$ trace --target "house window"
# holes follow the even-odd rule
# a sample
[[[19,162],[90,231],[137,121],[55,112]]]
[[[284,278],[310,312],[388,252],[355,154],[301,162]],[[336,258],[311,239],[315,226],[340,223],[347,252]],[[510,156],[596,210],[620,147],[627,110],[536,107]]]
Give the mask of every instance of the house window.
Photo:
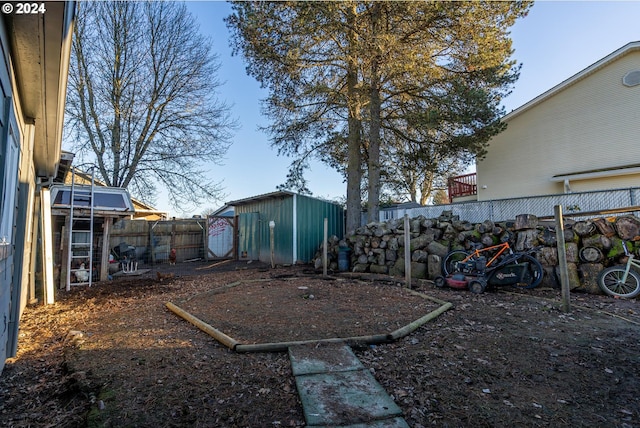
[[[640,85],[640,70],[634,70],[629,72],[624,76],[622,80],[624,85],[630,87]]]
[[[12,100],[8,96],[5,100],[5,114],[2,125],[0,145],[0,186],[1,190],[0,199],[0,246],[6,246],[11,245],[13,236],[14,220],[16,208],[17,196],[19,153],[19,136],[17,132],[17,127],[13,113]]]

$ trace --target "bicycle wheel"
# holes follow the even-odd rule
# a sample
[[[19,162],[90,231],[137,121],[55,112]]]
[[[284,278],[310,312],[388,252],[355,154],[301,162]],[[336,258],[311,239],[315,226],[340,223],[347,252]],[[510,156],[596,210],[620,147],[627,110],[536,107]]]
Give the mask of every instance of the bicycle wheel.
[[[463,250],[453,250],[448,253],[443,260],[442,267],[443,275],[446,276],[456,272],[456,263],[465,259],[470,254]]]
[[[541,283],[543,275],[543,269],[541,263],[534,257],[528,254],[523,254],[517,261],[518,264],[525,263],[527,264],[527,269],[523,276],[523,281],[512,285],[517,288],[531,289],[537,287]]]
[[[633,270],[630,269],[625,282],[621,282],[627,266],[614,266],[605,269],[601,272],[598,278],[598,284],[602,291],[608,295],[615,297],[632,298],[640,294],[640,274]]]

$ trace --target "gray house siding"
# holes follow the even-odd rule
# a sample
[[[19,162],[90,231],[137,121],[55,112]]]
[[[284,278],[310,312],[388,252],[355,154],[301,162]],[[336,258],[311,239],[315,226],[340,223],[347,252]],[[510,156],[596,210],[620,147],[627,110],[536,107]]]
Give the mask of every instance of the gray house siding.
[[[16,240],[16,216],[18,197],[18,177],[20,161],[20,137],[13,110],[11,83],[9,77],[9,45],[5,25],[0,23],[0,33],[2,53],[0,67],[0,187],[0,213],[1,217],[0,230],[0,372],[4,366],[5,359],[12,356],[15,352],[15,337],[16,327],[15,322],[19,318],[20,284],[14,269]]]
[[[50,261],[51,250],[38,252],[38,248],[51,248],[51,237],[39,229],[39,219],[48,224],[49,214],[43,214],[39,195],[47,192],[46,186],[57,174],[60,163],[62,127],[72,32],[76,2],[45,2],[46,14],[5,14],[0,21],[0,373],[4,367],[6,358],[14,357],[17,353],[19,320],[29,298],[36,299],[36,264],[43,270],[39,281],[44,291],[46,303],[53,303],[52,265]]]

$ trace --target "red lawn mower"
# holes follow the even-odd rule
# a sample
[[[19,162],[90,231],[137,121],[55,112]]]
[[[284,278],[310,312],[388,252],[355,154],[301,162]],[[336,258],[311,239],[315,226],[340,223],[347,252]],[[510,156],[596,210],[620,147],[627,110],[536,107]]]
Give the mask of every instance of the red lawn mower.
[[[487,286],[486,261],[486,257],[482,256],[477,258],[471,259],[465,262],[458,262],[456,265],[456,271],[449,275],[436,277],[434,281],[436,286],[441,287],[448,286],[457,289],[468,289],[474,293],[479,294],[484,292]]]

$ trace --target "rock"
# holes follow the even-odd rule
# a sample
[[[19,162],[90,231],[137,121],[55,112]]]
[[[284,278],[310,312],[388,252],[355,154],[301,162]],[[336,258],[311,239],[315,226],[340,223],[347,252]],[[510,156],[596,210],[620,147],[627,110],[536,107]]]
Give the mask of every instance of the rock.
[[[547,228],[546,228],[541,231],[539,231],[538,236],[538,241],[547,246],[555,246],[557,243],[557,237],[555,229]]]
[[[583,237],[591,235],[595,232],[596,228],[592,221],[578,221],[573,225],[573,229],[578,236]]]
[[[454,227],[449,223],[447,223],[445,227],[443,229],[443,239],[451,241],[457,237],[458,233]]]
[[[613,237],[616,233],[616,232],[611,222],[603,218],[597,218],[599,219],[594,219],[593,222],[598,230],[601,234],[606,236],[607,237]]]
[[[607,250],[611,248],[611,239],[603,235],[599,234],[594,234],[594,235],[582,238],[582,245],[586,247],[593,247]]]
[[[415,250],[425,248],[432,240],[430,236],[428,235],[423,235],[425,234],[421,235],[416,238],[410,240],[410,248],[412,251]]]
[[[502,243],[512,241],[512,232],[509,232],[511,231],[505,229],[503,233],[499,236],[499,240],[501,244]]]
[[[413,262],[411,264],[411,277],[421,279],[426,278],[427,272],[427,264],[425,263]]]
[[[429,254],[433,254],[439,256],[440,258],[444,258],[450,249],[446,246],[438,242],[434,241],[427,246],[427,250]]]
[[[538,254],[538,259],[543,266],[558,266],[558,256],[556,247],[543,247]]]
[[[397,252],[392,250],[386,250],[385,253],[385,257],[387,261],[390,261],[395,262],[397,259]]]
[[[392,276],[404,276],[405,274],[405,269],[404,260],[402,259],[397,259],[395,263],[389,270],[389,274]]]
[[[535,229],[527,229],[529,230],[524,230],[517,233],[517,238],[515,248],[516,251],[522,251],[533,248],[538,244],[537,237],[539,232]]]
[[[575,263],[579,262],[579,254],[578,245],[573,242],[569,242],[565,244],[566,252],[566,258],[568,263]]]
[[[581,289],[591,294],[602,294],[597,280],[600,272],[603,270],[603,265],[599,263],[586,263],[579,265],[580,280],[582,285],[580,289]]]
[[[442,233],[443,232],[438,229],[431,228],[427,228],[421,232],[421,235],[426,236],[428,240],[428,241],[432,241],[438,239]]]
[[[614,259],[625,255],[623,244],[624,241],[619,238],[615,236],[611,238],[611,246],[607,254],[607,258]]]
[[[437,222],[432,219],[426,219],[422,220],[421,225],[424,229],[430,229],[434,227],[436,223]]]
[[[447,221],[451,221],[453,218],[453,211],[449,210],[444,210],[438,218],[439,221],[443,222]]]
[[[389,270],[388,266],[384,265],[381,265],[373,264],[369,267],[369,271],[372,273],[381,274],[387,274]]]
[[[474,230],[474,225],[466,221],[454,220],[452,220],[451,224],[456,230],[461,231],[467,231]]]
[[[541,287],[556,288],[560,288],[560,282],[558,277],[556,273],[556,265],[548,266],[543,265],[544,275],[543,273],[543,278],[541,283]]]
[[[516,220],[514,226],[514,230],[533,229],[537,227],[538,223],[538,219],[535,215],[529,214],[521,214],[516,216]]]
[[[623,216],[617,218],[614,225],[618,235],[620,239],[627,241],[636,240],[640,240],[640,220],[633,216]]]
[[[485,221],[477,225],[477,229],[480,233],[484,234],[485,233],[492,233],[495,227],[495,225],[492,221],[488,220],[485,220]]]
[[[469,230],[460,232],[458,236],[458,241],[460,242],[464,242],[467,240],[474,242],[479,242],[481,238],[481,233],[474,229],[473,230]]]
[[[579,251],[579,256],[581,261],[587,263],[595,263],[600,262],[603,258],[603,253],[599,248],[595,247],[583,246]]]
[[[398,240],[397,238],[393,237],[388,241],[388,245],[387,245],[389,250],[397,251],[399,247]]]
[[[427,275],[428,279],[433,279],[437,277],[442,275],[442,261],[441,257],[435,254],[430,254],[427,259]]]
[[[427,262],[428,254],[429,256],[428,252],[421,250],[417,250],[413,252],[411,257],[412,261],[416,262],[425,263]]]
[[[569,287],[571,291],[577,288],[581,287],[580,278],[578,273],[578,269],[576,263],[567,263],[568,274],[569,278]],[[558,278],[560,277],[559,266],[555,266],[555,272]]]
[[[480,242],[486,247],[496,245],[498,240],[497,239],[495,235],[488,233],[486,233],[481,237]]]
[[[357,273],[362,273],[366,272],[369,266],[368,264],[360,263],[356,263],[353,267],[352,272]]]

